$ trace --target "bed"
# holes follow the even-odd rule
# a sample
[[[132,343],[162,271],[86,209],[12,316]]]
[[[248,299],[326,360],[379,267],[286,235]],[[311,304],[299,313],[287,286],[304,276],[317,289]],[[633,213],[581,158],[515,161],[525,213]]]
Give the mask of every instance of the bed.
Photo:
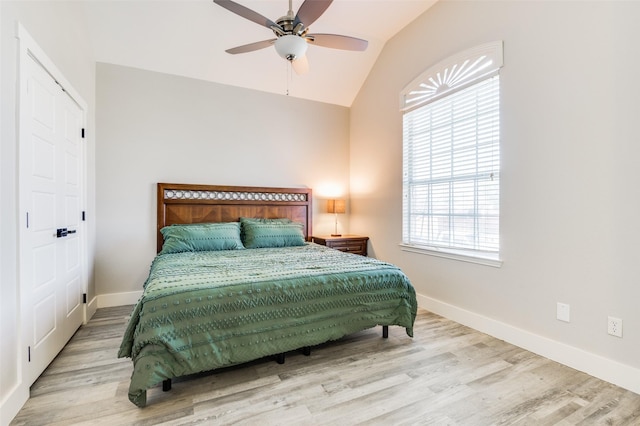
[[[301,349],[308,355],[311,347],[375,326],[382,326],[385,338],[391,325],[402,326],[411,337],[417,308],[415,292],[406,275],[397,266],[374,259],[338,251],[311,242],[312,218],[312,190],[307,188],[241,187],[158,183],[157,188],[157,255],[152,263],[142,296],[135,305],[117,356],[131,358],[134,366],[128,394],[131,402],[140,407],[145,407],[147,390],[162,383],[164,391],[171,388],[171,379],[273,356],[282,364],[286,352]]]

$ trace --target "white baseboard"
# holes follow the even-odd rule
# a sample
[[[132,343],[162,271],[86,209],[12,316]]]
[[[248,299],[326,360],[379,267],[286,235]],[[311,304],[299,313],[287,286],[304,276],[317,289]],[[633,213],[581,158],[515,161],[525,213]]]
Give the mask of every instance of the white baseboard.
[[[4,399],[0,403],[0,425],[9,425],[29,398],[29,387],[25,385],[19,385],[10,391]]]
[[[142,295],[142,291],[134,291],[136,292],[117,293],[105,294],[97,296],[97,307],[100,308],[128,305],[134,305]]]
[[[85,308],[85,313],[84,324],[86,324],[93,316],[98,308],[98,297],[94,296],[91,301],[88,302]]]
[[[635,368],[563,343],[530,332],[513,326],[426,296],[418,294],[417,299],[420,307],[469,327],[520,347],[547,358],[634,392],[640,395],[640,369]]]

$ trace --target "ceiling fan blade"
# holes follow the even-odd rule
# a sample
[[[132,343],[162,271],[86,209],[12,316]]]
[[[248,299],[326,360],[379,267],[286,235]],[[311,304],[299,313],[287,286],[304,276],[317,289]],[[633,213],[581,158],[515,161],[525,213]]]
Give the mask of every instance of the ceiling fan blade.
[[[310,44],[325,47],[344,50],[359,51],[365,51],[368,45],[368,41],[354,37],[332,34],[310,34],[305,37]]]
[[[294,22],[294,27],[298,24],[302,22],[307,28],[321,16],[331,4],[333,0],[305,0],[299,9],[296,15]]]
[[[233,54],[237,54],[250,52],[265,48],[271,46],[275,43],[276,39],[270,39],[239,46],[226,50],[227,53]]]
[[[258,13],[248,8],[230,0],[212,0],[217,4],[230,11],[242,17],[258,24],[265,27],[270,28],[273,26],[281,28],[278,24]]]
[[[291,62],[294,71],[299,75],[307,74],[309,71],[309,63],[306,55],[303,56],[292,61]]]

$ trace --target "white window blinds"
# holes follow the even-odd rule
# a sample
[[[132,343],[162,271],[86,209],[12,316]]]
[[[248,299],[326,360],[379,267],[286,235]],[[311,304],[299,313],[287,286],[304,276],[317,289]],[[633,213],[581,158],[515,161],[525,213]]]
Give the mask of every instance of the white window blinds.
[[[447,87],[447,93],[404,113],[403,120],[403,243],[411,246],[457,249],[482,253],[499,253],[499,189],[500,151],[499,76],[495,71],[490,75],[481,77],[479,81],[469,82],[457,91]]]

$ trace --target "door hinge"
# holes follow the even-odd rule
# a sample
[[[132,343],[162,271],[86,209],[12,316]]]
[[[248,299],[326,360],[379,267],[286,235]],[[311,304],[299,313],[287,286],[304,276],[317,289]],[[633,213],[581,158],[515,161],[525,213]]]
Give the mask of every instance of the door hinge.
[[[28,362],[31,362],[31,348],[32,347],[28,346]]]
[[[26,228],[29,228],[29,212],[26,212]]]
[[[85,130],[83,127],[81,130],[81,137],[84,138],[85,138]]]
[[[86,219],[85,211],[82,211],[81,218],[82,221],[85,221]]]
[[[86,304],[87,302],[87,294],[85,293],[83,293],[83,304]]]

